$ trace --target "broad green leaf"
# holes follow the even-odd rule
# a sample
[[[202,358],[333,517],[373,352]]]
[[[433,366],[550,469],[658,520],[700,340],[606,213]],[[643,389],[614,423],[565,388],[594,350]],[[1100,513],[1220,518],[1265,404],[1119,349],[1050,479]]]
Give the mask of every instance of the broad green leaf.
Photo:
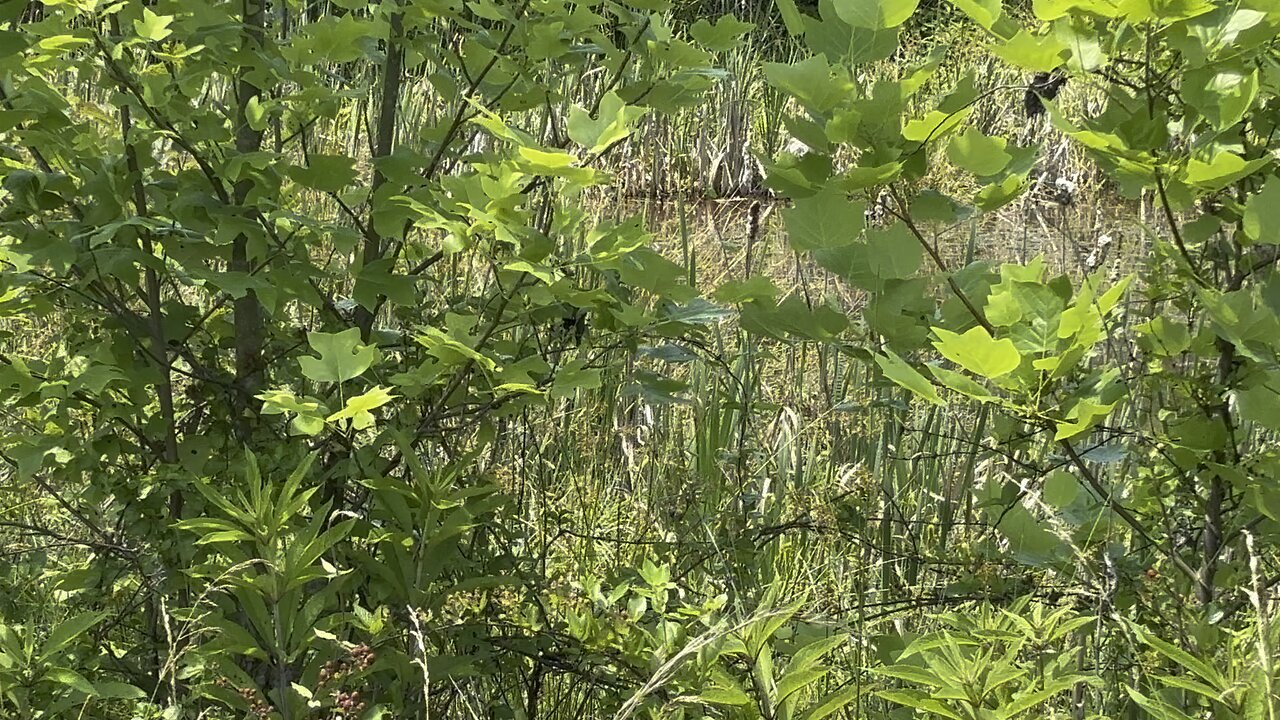
[[[793,64],[764,63],[763,69],[769,84],[793,97],[806,107],[818,113],[828,112],[851,96],[855,88],[850,82],[837,74],[837,69],[832,67],[821,54]]]
[[[939,340],[933,343],[943,356],[982,378],[997,378],[1009,374],[1021,364],[1021,356],[1011,340],[1006,338],[994,339],[985,328],[978,326],[959,334],[940,328],[932,329]]]
[[[1028,185],[1026,177],[1018,174],[1010,174],[999,181],[984,186],[974,197],[974,204],[985,211],[990,212],[1002,207],[1018,197],[1027,189]]]
[[[714,292],[714,299],[726,304],[737,304],[757,300],[766,300],[771,301],[779,295],[779,290],[773,282],[764,276],[754,276],[745,280],[730,280],[720,285]]]
[[[782,677],[778,680],[776,690],[776,698],[778,702],[786,701],[806,687],[821,680],[830,673],[830,669],[825,667],[819,667],[785,672]]]
[[[1248,387],[1236,390],[1236,398],[1241,416],[1271,430],[1280,431],[1280,372],[1272,372],[1263,375]]]
[[[847,245],[857,240],[865,225],[865,203],[851,200],[841,192],[828,188],[808,198],[797,199],[792,207],[782,211],[789,244],[793,249],[803,252]]]
[[[1116,17],[1120,12],[1116,2],[1112,0],[1033,0],[1033,11],[1038,19],[1047,22],[1081,11],[1104,17]]]
[[[147,693],[135,686],[123,682],[111,681],[98,681],[94,685],[98,697],[114,699],[140,700],[147,697]]]
[[[308,334],[308,343],[312,349],[319,353],[319,357],[301,357],[299,361],[303,374],[313,381],[320,382],[342,382],[355,378],[367,370],[378,358],[379,354],[376,347],[364,345],[360,342],[360,330],[356,327],[337,333],[312,332]]]
[[[811,706],[797,716],[797,720],[821,720],[841,711],[856,700],[859,694],[858,686],[850,686],[834,691],[820,698]]]
[[[965,716],[956,713],[945,704],[919,691],[911,690],[886,690],[875,693],[880,697],[898,704],[935,714],[953,720],[966,720]]]
[[[343,409],[325,418],[325,422],[337,422],[345,420],[349,420],[354,429],[361,430],[372,426],[375,419],[371,411],[388,403],[397,396],[391,395],[387,388],[379,386],[348,400]]]
[[[1191,716],[1171,705],[1157,698],[1148,697],[1134,688],[1126,687],[1127,692],[1134,701],[1157,720],[1193,720]]]
[[[69,668],[57,667],[46,670],[45,677],[56,682],[67,686],[85,695],[92,697],[97,695],[97,689],[83,675]]]
[[[357,175],[354,158],[342,155],[310,154],[307,159],[307,167],[291,166],[285,170],[289,177],[300,184],[322,192],[338,192],[355,182]]]
[[[43,644],[37,657],[39,662],[48,662],[77,639],[99,623],[104,615],[96,612],[86,612],[71,617],[59,623],[53,630]]]
[[[998,520],[997,530],[1006,538],[1009,544],[1009,549],[1018,561],[1028,565],[1039,567],[1052,566],[1069,556],[1069,549],[1064,541],[1055,534],[1030,512],[1021,502],[1017,502],[1007,509],[998,507],[991,510]]]
[[[1182,85],[1184,98],[1193,106],[1219,131],[1224,131],[1238,123],[1251,108],[1259,90],[1259,74],[1257,68],[1198,68],[1188,72]]]
[[[1055,441],[1068,440],[1089,430],[1109,414],[1115,408],[1115,403],[1099,403],[1097,398],[1085,398],[1077,401],[1067,413],[1065,421],[1056,423]]]
[[[985,29],[992,30],[1003,14],[1002,0],[950,0],[950,2]]]
[[[794,0],[774,0],[783,19],[786,28],[789,35],[796,36],[800,35],[804,33],[804,25],[803,21],[805,17],[798,9]]]
[[[970,127],[963,133],[954,137],[948,145],[947,156],[957,166],[980,177],[993,176],[1005,169],[1013,157],[1005,150],[1007,142],[1004,138],[990,137],[985,135],[975,127]]]
[[[837,16],[846,23],[855,28],[880,29],[896,27],[906,22],[916,10],[919,0],[831,0]]]
[[[904,222],[899,221],[887,228],[867,231],[867,251],[868,271],[877,279],[897,279],[908,278],[915,274],[920,268],[923,256],[923,249],[920,243]]]
[[[609,92],[602,98],[594,120],[586,109],[575,107],[570,111],[566,126],[569,137],[592,153],[598,153],[629,136],[634,130],[634,122],[645,113],[643,108],[627,106],[615,92]]]
[[[932,687],[944,687],[947,683],[935,673],[923,667],[910,664],[899,664],[890,666],[876,668],[872,671],[877,674],[914,684]]]
[[[28,37],[25,33],[9,30],[0,30],[0,60],[19,53],[26,49],[30,44]]]
[[[1280,176],[1268,176],[1261,189],[1247,200],[1243,215],[1243,234],[1251,241],[1256,243],[1276,245],[1280,244]]]
[[[1045,502],[1055,507],[1064,508],[1070,505],[1082,490],[1079,482],[1072,474],[1060,469],[1054,471],[1045,479],[1042,492]]]
[[[952,390],[984,403],[995,402],[998,398],[986,387],[964,374],[932,363],[929,368],[932,375],[941,383]]]
[[[909,121],[902,129],[902,137],[908,141],[925,143],[941,139],[949,134],[962,124],[971,112],[971,108],[967,107],[955,112],[949,113],[936,110],[931,111],[923,118]]]
[[[991,47],[994,54],[1011,64],[1032,71],[1050,71],[1059,67],[1068,48],[1055,36],[1036,36],[1023,29],[1011,39]]]
[[[1185,176],[1186,182],[1210,190],[1220,190],[1266,166],[1271,161],[1265,157],[1247,161],[1229,150],[1217,149],[1217,151],[1203,159],[1197,157],[1189,160],[1186,167]]]
[[[162,41],[173,33],[169,27],[173,20],[173,16],[163,16],[155,14],[149,7],[144,7],[142,11],[142,18],[134,21],[134,28],[137,35],[141,38],[152,41]]]
[[[742,44],[741,37],[756,27],[754,23],[741,21],[732,14],[720,16],[713,24],[704,18],[693,23],[690,27],[690,35],[700,44],[711,51],[720,52],[730,50]]]

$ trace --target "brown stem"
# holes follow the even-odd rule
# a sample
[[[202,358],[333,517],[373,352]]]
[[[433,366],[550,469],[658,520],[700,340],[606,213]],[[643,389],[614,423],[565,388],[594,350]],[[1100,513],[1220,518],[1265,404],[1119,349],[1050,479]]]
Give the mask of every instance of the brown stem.
[[[953,294],[966,308],[974,319],[990,334],[994,336],[996,330],[987,319],[984,314],[963,291],[950,273],[935,246],[929,242],[910,216],[906,203],[896,188],[890,187],[890,192],[897,206],[897,211],[893,214],[901,220],[931,258],[935,266],[945,277],[948,285]]]
[[[1166,192],[1164,182],[1158,171],[1155,176],[1158,195],[1161,202],[1161,206],[1175,244],[1187,265],[1188,269],[1196,283],[1203,287],[1209,287],[1208,283],[1201,276],[1186,246]]]

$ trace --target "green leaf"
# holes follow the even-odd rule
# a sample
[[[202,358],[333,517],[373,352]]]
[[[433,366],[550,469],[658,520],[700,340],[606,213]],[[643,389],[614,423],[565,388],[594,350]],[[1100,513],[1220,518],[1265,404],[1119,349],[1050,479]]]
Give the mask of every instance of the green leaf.
[[[898,221],[888,228],[867,231],[867,248],[868,270],[874,276],[880,279],[901,279],[911,277],[920,269],[923,256],[923,247],[904,222]]]
[[[1184,98],[1210,122],[1216,130],[1223,131],[1237,124],[1251,108],[1259,90],[1259,76],[1257,68],[1218,68],[1208,67],[1193,69],[1185,75],[1181,86]]]
[[[1009,374],[1021,364],[1021,356],[1012,341],[1006,338],[997,340],[992,337],[985,328],[978,326],[959,334],[940,328],[932,329],[939,340],[932,343],[943,356],[978,376],[986,378],[996,378]]]
[[[1060,469],[1054,471],[1045,479],[1042,493],[1045,502],[1057,508],[1064,508],[1070,505],[1080,493],[1081,486],[1078,480],[1071,474]]]
[[[84,676],[73,670],[66,668],[52,668],[45,672],[45,677],[56,682],[67,686],[85,695],[92,697],[97,695],[97,689]]]
[[[415,278],[395,272],[395,261],[390,258],[383,258],[367,264],[361,268],[352,291],[353,298],[362,306],[370,310],[375,309],[382,298],[402,307],[414,307],[417,303],[417,289]]]
[[[326,422],[337,422],[349,420],[354,429],[359,430],[371,427],[374,423],[375,419],[371,411],[388,403],[397,397],[389,393],[388,389],[380,386],[348,400],[343,409],[325,418]]]
[[[875,355],[875,360],[887,378],[921,398],[933,404],[939,405],[944,404],[933,385],[928,379],[891,351],[886,351],[885,355]]]
[[[967,107],[955,112],[949,113],[936,110],[930,111],[924,118],[911,120],[902,128],[902,138],[914,142],[931,142],[946,136],[966,120],[972,109]]]
[[[817,700],[813,705],[798,716],[796,720],[821,720],[828,717],[850,705],[858,697],[859,691],[857,687],[852,685],[830,693]]]
[[[764,63],[763,67],[766,79],[772,86],[790,95],[813,112],[823,113],[829,111],[851,96],[854,90],[852,83],[840,76],[822,55],[816,55],[794,64]]]
[[[1055,36],[1034,36],[1023,28],[1011,39],[992,47],[993,53],[1013,65],[1033,71],[1050,71],[1059,67],[1063,61],[1063,56],[1069,48]]]
[[[1161,700],[1149,697],[1131,687],[1126,687],[1127,692],[1133,700],[1157,720],[1193,720],[1190,716],[1173,706]]]
[[[31,44],[26,33],[8,30],[0,30],[0,60],[22,52]]]
[[[753,23],[738,20],[734,15],[729,14],[719,17],[713,24],[704,19],[697,20],[689,29],[691,36],[699,43],[708,49],[717,52],[730,50],[742,44],[741,37],[756,27]]]
[[[952,390],[984,403],[995,402],[998,398],[986,387],[964,374],[931,363],[929,367],[931,373],[941,383]]]
[[[800,13],[795,3],[795,0],[775,0],[777,6],[782,17],[788,33],[793,36],[797,36],[804,33],[804,20],[805,16]]]
[[[312,332],[308,334],[308,343],[312,349],[319,353],[320,357],[301,357],[299,361],[303,374],[312,380],[318,382],[343,382],[359,376],[369,368],[380,357],[376,347],[363,345],[360,341],[360,330],[356,327],[337,333]]]
[[[919,0],[831,0],[838,17],[854,28],[881,29],[896,27],[906,22],[916,10]]]
[[[950,0],[950,2],[985,29],[992,30],[1003,14],[1002,0]]]
[[[92,612],[85,612],[66,619],[56,626],[45,641],[37,657],[39,662],[47,662],[98,623],[103,617],[102,613]]]
[[[1010,174],[998,182],[986,185],[975,195],[974,202],[980,209],[990,212],[1002,207],[1018,197],[1027,187],[1026,177],[1018,174]]]
[[[1251,242],[1272,245],[1280,244],[1280,176],[1268,176],[1261,189],[1247,200],[1243,215],[1243,233]]]
[[[745,280],[730,280],[722,284],[715,290],[713,297],[721,303],[730,304],[736,304],[758,300],[772,301],[779,294],[779,290],[771,280],[762,276],[753,276]]]
[[[148,694],[139,688],[123,682],[111,681],[100,681],[95,683],[96,695],[103,698],[136,700],[146,698]]]
[[[1275,372],[1265,374],[1250,386],[1236,390],[1236,398],[1241,417],[1272,430],[1280,431],[1280,373]]]
[[[355,182],[357,175],[354,158],[343,155],[312,154],[307,157],[308,163],[307,167],[291,166],[286,169],[287,175],[296,182],[310,188],[323,192],[338,192]]]
[[[643,108],[627,106],[615,92],[609,92],[602,99],[595,119],[583,108],[575,107],[570,111],[566,126],[570,138],[593,153],[597,153],[624,139],[634,131],[634,122],[645,113]]]
[[[792,207],[782,211],[784,222],[787,230],[789,243],[794,250],[803,252],[847,245],[855,241],[865,226],[865,203],[850,200],[842,193],[832,188],[828,188],[808,198],[797,199]]]
[[[136,34],[141,38],[152,41],[160,41],[170,36],[172,32],[169,27],[173,20],[173,16],[163,16],[155,14],[150,8],[144,6],[142,18],[133,22]]]
[[[993,176],[1006,168],[1013,157],[1005,150],[1007,143],[1006,139],[987,136],[973,126],[963,133],[953,138],[948,146],[947,155],[951,162],[963,169],[980,177]]]
[[[819,667],[786,672],[778,681],[776,689],[776,701],[780,703],[791,698],[791,696],[825,677],[830,672],[829,668]]]
[[[260,132],[265,130],[268,124],[267,119],[267,109],[260,101],[260,97],[256,95],[251,97],[245,107],[245,114],[246,120],[252,129]]]
[[[1224,149],[1218,149],[1215,153],[1205,159],[1193,158],[1188,161],[1185,173],[1185,182],[1210,190],[1220,190],[1266,166],[1271,161],[1267,158],[1260,158],[1248,161],[1236,154]]]
[[[1098,403],[1096,398],[1084,398],[1077,401],[1066,415],[1067,421],[1056,423],[1055,441],[1066,440],[1088,431],[1114,409],[1116,403]]]

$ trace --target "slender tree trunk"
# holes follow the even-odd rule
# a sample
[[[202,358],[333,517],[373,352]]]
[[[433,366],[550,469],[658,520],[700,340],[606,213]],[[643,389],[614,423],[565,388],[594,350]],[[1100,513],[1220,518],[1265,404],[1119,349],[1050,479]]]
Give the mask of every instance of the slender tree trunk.
[[[237,394],[234,404],[242,441],[246,435],[244,421],[251,400],[261,386],[261,359],[264,340],[263,311],[255,292],[251,288],[246,294],[234,301],[235,363]],[[262,131],[253,129],[248,119],[249,103],[263,92],[252,80],[252,66],[240,66],[236,86],[237,113],[236,118],[236,150],[242,154],[255,152],[260,149],[263,137]],[[248,57],[262,52],[265,29],[264,0],[244,0],[243,12],[244,26],[242,47]],[[242,233],[233,240],[229,269],[233,272],[249,273],[252,269],[249,248],[251,237]],[[233,199],[236,206],[242,208],[253,187],[253,179],[245,178],[237,182],[233,189]]]
[[[388,157],[394,149],[398,114],[403,77],[403,13],[393,0],[393,9],[390,17],[386,56],[383,72],[381,96],[379,100],[374,151],[375,159]],[[383,240],[371,221],[366,224],[368,230],[362,249],[360,265],[362,269],[383,258],[386,251]],[[381,297],[371,308],[357,307],[355,314],[355,323],[360,329],[362,337],[367,341],[371,333],[375,310],[381,303]],[[370,198],[376,198],[379,190],[385,183],[387,179],[383,172],[375,166]]]
[[[178,458],[176,417],[173,398],[172,359],[166,336],[159,273],[149,264],[144,271],[144,289],[151,354],[157,366],[158,376],[156,391],[164,434],[161,449],[161,458],[165,464],[175,464]],[[135,211],[139,217],[150,217],[143,175],[136,148],[131,141],[133,124],[130,106],[121,103],[118,111],[121,139],[124,144],[126,164],[130,177]],[[159,615],[159,597],[154,594],[147,601],[147,626],[153,645],[151,672],[155,679],[156,697],[163,699],[168,693],[163,681],[163,671],[165,655]],[[183,496],[179,489],[173,489],[168,500],[170,521],[182,520]],[[139,231],[140,250],[149,258],[155,255],[154,241],[149,230],[144,228]],[[110,29],[118,43],[121,33],[118,16],[113,14],[110,19]]]
[[[1204,527],[1202,545],[1202,559],[1196,596],[1204,604],[1212,602],[1215,596],[1215,579],[1224,531],[1223,503],[1226,497],[1226,486],[1220,475],[1210,467],[1207,471],[1214,473],[1209,485],[1209,492],[1205,504]],[[1234,344],[1220,339],[1218,345],[1220,355],[1215,379],[1217,387],[1224,392],[1230,383],[1236,357]],[[1217,412],[1225,427],[1231,447],[1231,458],[1224,450],[1216,453],[1215,461],[1219,464],[1235,463],[1238,459],[1238,450],[1235,446],[1234,424],[1228,402],[1224,399],[1217,407]],[[1232,289],[1238,289],[1238,283],[1232,283]]]

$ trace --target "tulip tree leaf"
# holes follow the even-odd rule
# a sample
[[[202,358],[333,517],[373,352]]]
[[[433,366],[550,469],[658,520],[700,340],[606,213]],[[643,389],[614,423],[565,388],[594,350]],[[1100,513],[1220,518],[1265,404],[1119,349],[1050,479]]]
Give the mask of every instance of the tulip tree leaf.
[[[940,328],[934,328],[935,334],[939,339],[932,344],[943,356],[978,376],[986,378],[996,378],[1009,374],[1021,364],[1021,356],[1012,341],[1006,338],[998,339],[993,338],[984,327],[978,326],[959,334]]]
[[[396,397],[390,394],[387,388],[379,386],[348,400],[342,410],[336,412],[325,418],[326,422],[350,421],[353,428],[359,430],[371,427],[374,423],[374,417],[371,411],[388,403]]]
[[[854,242],[865,226],[865,203],[850,200],[843,194],[831,188],[810,197],[797,199],[792,207],[783,211],[783,217],[791,247],[798,251],[809,251],[842,246]]]
[[[310,379],[317,382],[342,382],[355,378],[367,370],[378,359],[378,351],[376,347],[360,344],[360,330],[356,327],[337,333],[310,332],[307,339],[312,349],[319,353],[319,357],[301,357],[299,361],[303,374]]]
[[[993,176],[1005,169],[1013,158],[1006,150],[1007,143],[1006,139],[987,136],[977,129],[971,127],[963,133],[954,137],[948,145],[947,156],[955,165],[979,177]]]
[[[857,28],[880,29],[896,27],[906,22],[916,10],[919,0],[833,0],[833,6],[838,17],[850,26]]]

